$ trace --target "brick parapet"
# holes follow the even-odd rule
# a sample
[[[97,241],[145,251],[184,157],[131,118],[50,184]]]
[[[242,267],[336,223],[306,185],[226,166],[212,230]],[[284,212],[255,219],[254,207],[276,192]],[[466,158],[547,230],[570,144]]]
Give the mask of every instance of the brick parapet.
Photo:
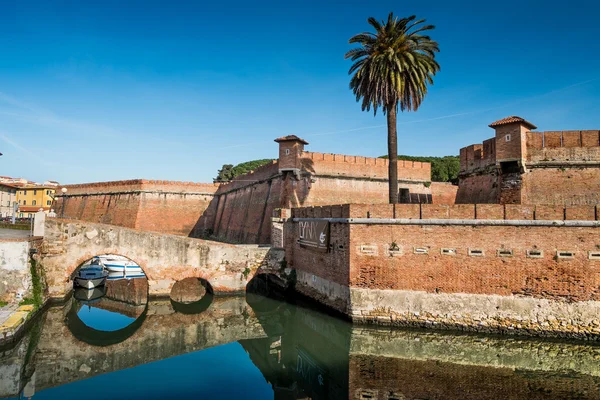
[[[135,179],[131,180],[113,181],[88,183],[67,185],[63,186],[67,189],[66,196],[78,195],[118,193],[132,193],[144,191],[148,191],[178,193],[199,193],[208,194],[215,193],[218,188],[218,184],[175,181],[157,180]],[[59,191],[56,196],[63,196]]]
[[[293,208],[291,212],[292,218],[369,218],[404,219],[479,220],[538,220],[542,221],[575,220],[592,221],[599,220],[599,206],[571,206],[527,205],[505,204],[457,204],[451,205],[431,204],[345,204],[328,206]]]
[[[388,172],[389,160],[380,158],[309,152],[302,152],[302,161],[303,169],[309,172],[317,175],[344,176],[353,178],[388,179]],[[426,162],[398,160],[398,180],[431,181],[431,164]]]
[[[526,145],[521,158],[526,158],[529,166],[545,165],[554,162],[559,162],[567,164],[577,162],[600,163],[600,130],[567,130],[563,131],[544,131],[540,132],[532,131],[525,132],[523,139]],[[496,138],[491,138],[480,144],[474,144],[460,149],[460,175],[466,175],[481,172],[496,164]]]

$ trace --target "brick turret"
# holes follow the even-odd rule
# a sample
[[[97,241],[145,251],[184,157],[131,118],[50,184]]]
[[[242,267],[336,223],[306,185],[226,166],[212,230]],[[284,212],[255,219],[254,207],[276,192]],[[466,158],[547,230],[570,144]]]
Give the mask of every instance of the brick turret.
[[[517,161],[520,168],[524,167],[523,162],[526,158],[527,144],[526,146],[527,132],[538,127],[518,116],[510,116],[494,122],[488,126],[495,130],[496,148],[496,163],[500,166],[505,162],[512,162]]]
[[[304,150],[304,145],[308,145],[309,143],[302,139],[294,135],[289,135],[275,139],[275,142],[279,143],[279,172],[291,171],[298,175],[302,167],[301,160],[301,156]]]

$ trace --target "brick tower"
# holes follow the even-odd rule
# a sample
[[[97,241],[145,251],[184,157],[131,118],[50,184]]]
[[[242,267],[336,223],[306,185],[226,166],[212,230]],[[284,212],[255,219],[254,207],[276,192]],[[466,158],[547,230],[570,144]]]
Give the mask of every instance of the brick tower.
[[[297,177],[302,168],[301,159],[302,152],[304,151],[304,145],[308,145],[308,142],[294,135],[289,135],[275,139],[275,142],[279,143],[279,172],[292,171]]]
[[[535,125],[518,116],[510,116],[494,122],[488,126],[495,129],[495,138],[496,166],[498,170],[498,202],[501,204],[522,204],[522,174],[526,173],[527,145],[527,132],[533,129],[538,129]]]

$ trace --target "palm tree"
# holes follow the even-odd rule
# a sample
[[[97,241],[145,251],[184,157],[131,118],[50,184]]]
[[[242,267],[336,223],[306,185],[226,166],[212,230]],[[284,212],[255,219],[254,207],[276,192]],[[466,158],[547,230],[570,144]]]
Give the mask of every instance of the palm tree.
[[[438,43],[422,32],[434,29],[434,25],[422,25],[426,20],[416,20],[415,16],[400,19],[390,13],[387,20],[379,22],[371,16],[367,22],[375,29],[375,33],[365,32],[355,35],[349,40],[350,44],[357,43],[361,46],[347,52],[344,57],[354,62],[348,73],[352,75],[350,86],[358,101],[362,100],[362,110],[370,111],[372,106],[375,115],[380,106],[387,117],[389,169],[389,203],[398,203],[397,150],[397,116],[398,108],[402,111],[416,111],[421,104],[427,92],[427,84],[433,84],[433,77],[440,68],[435,59],[435,53],[439,51]]]

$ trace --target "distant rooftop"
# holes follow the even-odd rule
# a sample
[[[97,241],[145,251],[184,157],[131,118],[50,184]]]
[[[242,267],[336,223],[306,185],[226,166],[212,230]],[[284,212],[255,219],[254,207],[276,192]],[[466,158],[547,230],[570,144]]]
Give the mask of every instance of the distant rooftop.
[[[489,127],[493,128],[499,126],[505,125],[513,123],[521,123],[525,125],[530,129],[537,129],[537,127],[533,124],[522,118],[517,116],[510,116],[505,118],[504,118],[494,122],[489,125]]]
[[[310,144],[308,142],[300,138],[295,135],[288,135],[286,136],[280,137],[274,140],[276,142],[295,141],[299,141],[304,144],[306,145]]]

